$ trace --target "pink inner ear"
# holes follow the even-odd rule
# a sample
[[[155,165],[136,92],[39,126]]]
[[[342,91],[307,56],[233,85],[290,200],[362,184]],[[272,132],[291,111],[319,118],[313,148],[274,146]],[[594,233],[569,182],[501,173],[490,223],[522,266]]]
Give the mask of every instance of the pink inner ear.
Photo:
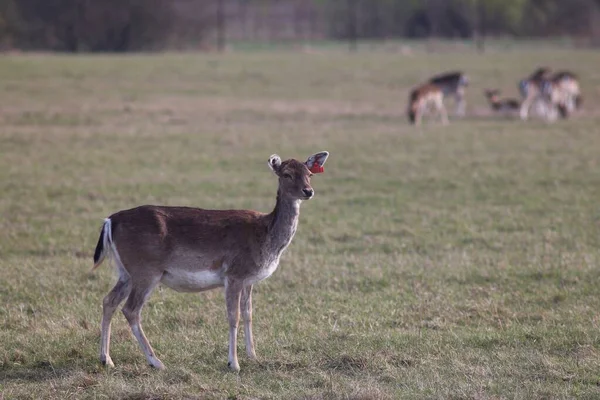
[[[320,165],[316,160],[313,164],[313,165],[309,170],[313,173],[323,173],[324,171],[324,167]]]

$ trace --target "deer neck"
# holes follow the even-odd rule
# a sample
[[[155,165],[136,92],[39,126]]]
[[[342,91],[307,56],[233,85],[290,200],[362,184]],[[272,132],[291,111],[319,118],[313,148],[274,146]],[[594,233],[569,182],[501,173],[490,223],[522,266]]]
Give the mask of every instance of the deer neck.
[[[278,255],[289,245],[296,231],[298,223],[300,206],[301,200],[295,199],[288,196],[284,195],[278,190],[275,208],[269,216],[269,221],[267,237],[267,250]]]

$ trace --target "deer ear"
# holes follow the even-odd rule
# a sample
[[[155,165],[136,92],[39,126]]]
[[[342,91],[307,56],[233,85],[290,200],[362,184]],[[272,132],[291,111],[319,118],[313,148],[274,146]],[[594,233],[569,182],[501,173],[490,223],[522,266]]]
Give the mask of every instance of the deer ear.
[[[282,162],[280,156],[276,155],[278,154],[274,154],[269,157],[268,164],[272,171],[273,170],[277,175]]]
[[[329,155],[328,151],[323,151],[310,156],[305,163],[309,170],[314,173],[320,173],[324,172],[323,166],[327,159]]]

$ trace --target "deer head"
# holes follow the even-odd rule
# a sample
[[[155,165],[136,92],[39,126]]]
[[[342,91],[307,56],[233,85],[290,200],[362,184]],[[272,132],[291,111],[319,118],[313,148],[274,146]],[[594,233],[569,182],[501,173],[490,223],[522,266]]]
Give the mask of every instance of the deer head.
[[[273,154],[268,160],[268,164],[271,169],[279,178],[279,192],[281,195],[288,196],[294,199],[303,200],[308,200],[314,196],[314,191],[310,183],[311,176],[315,173],[321,173],[324,171],[323,166],[329,156],[329,152],[323,151],[310,156],[304,163],[294,159],[290,159],[283,161],[277,154]]]
[[[485,96],[492,101],[497,101],[500,94],[501,93],[500,90],[496,89],[485,89],[484,92]]]
[[[530,78],[530,79],[534,80],[538,80],[543,78],[549,75],[551,71],[552,70],[548,67],[542,66],[543,67],[538,67],[533,73]]]

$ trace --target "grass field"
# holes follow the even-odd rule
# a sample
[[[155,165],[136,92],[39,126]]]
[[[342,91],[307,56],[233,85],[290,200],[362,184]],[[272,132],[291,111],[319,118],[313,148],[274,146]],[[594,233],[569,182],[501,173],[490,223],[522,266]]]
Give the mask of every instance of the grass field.
[[[0,396],[5,399],[224,399],[525,399],[600,398],[600,112],[600,53],[543,49],[536,51],[403,56],[397,53],[259,52],[117,56],[19,55],[0,57]],[[103,218],[118,210],[149,203],[217,208],[248,208],[269,212],[275,203],[276,179],[265,163],[271,153],[302,159],[319,150],[331,151],[325,174],[314,177],[315,198],[302,206],[298,233],[275,274],[254,289],[254,329],[259,363],[246,359],[240,334],[240,374],[227,371],[227,324],[222,290],[184,295],[167,289],[156,290],[143,312],[144,329],[167,371],[150,370],[121,313],[114,314],[111,354],[117,367],[108,370],[98,363],[101,303],[114,281],[114,272],[105,265],[91,276],[92,254]],[[539,65],[572,69],[582,76],[586,109],[573,119],[550,125],[535,120],[524,122],[489,116],[481,90],[495,85],[516,96],[516,81]],[[405,109],[408,88],[431,74],[458,67],[470,73],[469,116],[446,127],[427,122],[420,130],[406,124]]]

